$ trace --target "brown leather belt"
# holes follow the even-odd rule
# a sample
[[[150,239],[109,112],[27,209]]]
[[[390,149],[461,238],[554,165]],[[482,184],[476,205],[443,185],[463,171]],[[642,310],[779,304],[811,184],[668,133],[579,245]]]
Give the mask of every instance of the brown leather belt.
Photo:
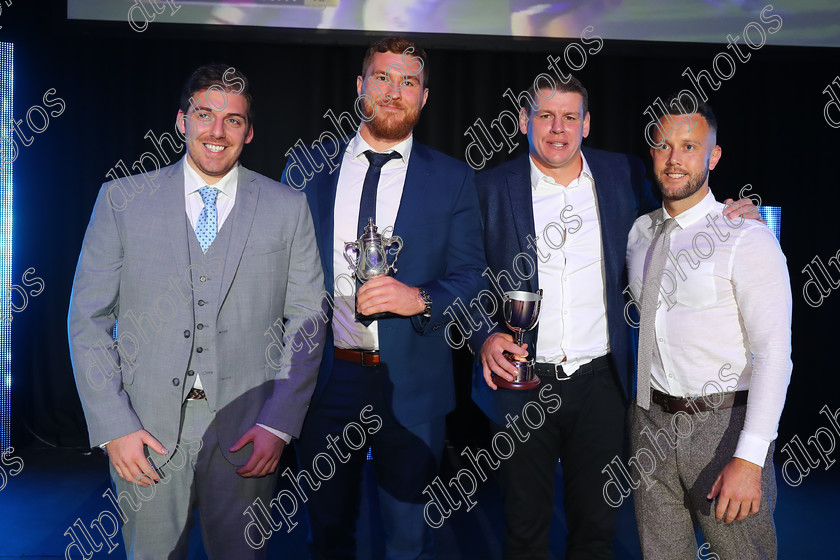
[[[206,395],[204,390],[193,387],[190,391],[187,396],[187,400],[195,400],[206,399]]]
[[[376,366],[380,365],[380,356],[378,351],[358,350],[334,348],[334,357],[346,361],[357,363],[364,366]]]
[[[745,390],[741,391],[725,393],[717,393],[699,397],[675,397],[662,392],[655,389],[651,389],[651,401],[661,406],[663,410],[670,413],[683,412],[690,414],[706,411],[712,411],[730,408],[737,406],[741,406],[747,404],[748,391]]]

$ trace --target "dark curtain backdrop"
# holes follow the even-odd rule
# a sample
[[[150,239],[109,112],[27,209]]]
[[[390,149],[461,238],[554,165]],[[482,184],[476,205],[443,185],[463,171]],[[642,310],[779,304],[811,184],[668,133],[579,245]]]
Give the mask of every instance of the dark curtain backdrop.
[[[52,87],[67,106],[15,161],[13,284],[32,266],[46,286],[13,321],[13,441],[19,446],[37,436],[61,446],[86,446],[85,426],[72,375],[66,333],[66,314],[76,261],[98,188],[119,159],[131,166],[145,151],[154,151],[146,133],[172,132],[181,84],[192,68],[208,61],[222,61],[240,68],[250,77],[256,97],[255,139],[242,156],[243,165],[279,180],[287,151],[299,138],[310,143],[332,125],[321,116],[330,108],[336,113],[351,111],[364,48],[374,35],[172,25],[156,21],[141,35],[124,23],[102,24],[64,21],[64,7],[18,2],[3,11],[1,39],[15,44],[15,118],[20,119]],[[793,338],[794,373],[778,440],[783,443],[796,433],[805,439],[826,420],[817,413],[824,404],[840,409],[835,350],[840,295],[830,294],[818,309],[803,301],[804,268],[816,255],[826,262],[840,250],[838,156],[840,129],[831,129],[822,116],[828,96],[822,91],[840,71],[836,49],[774,47],[773,36],[715,92],[705,86],[719,119],[723,157],[710,182],[717,199],[735,196],[748,182],[767,205],[782,206],[782,246],[788,260],[794,299]],[[469,141],[464,131],[479,118],[488,123],[510,105],[503,92],[524,90],[539,72],[547,71],[547,55],[561,56],[569,41],[426,35],[415,37],[430,52],[430,95],[415,138],[462,160]],[[650,162],[642,132],[649,119],[642,112],[657,97],[692,86],[682,70],[711,70],[714,55],[725,50],[725,43],[710,45],[618,42],[608,40],[578,74],[590,91],[592,123],[588,146],[633,153]],[[496,153],[487,164],[491,168],[526,149],[525,136],[519,136],[516,154]],[[470,374],[462,355],[458,375],[463,384]],[[476,414],[467,401],[461,403],[461,417]],[[732,34],[740,34],[746,20],[731,22]]]

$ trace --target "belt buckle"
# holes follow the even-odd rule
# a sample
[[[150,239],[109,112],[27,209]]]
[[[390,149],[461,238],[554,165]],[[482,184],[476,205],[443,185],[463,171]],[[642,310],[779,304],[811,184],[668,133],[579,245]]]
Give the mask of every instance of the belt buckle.
[[[367,363],[366,360],[369,356],[371,360],[378,355],[377,351],[372,351],[363,350],[359,351],[360,355],[360,364],[364,367],[375,367],[378,365],[374,363]]]
[[[665,411],[671,414],[675,414],[679,412],[685,412],[688,414],[693,414],[694,410],[689,403],[696,401],[697,397],[688,396],[678,397],[667,395],[665,401]]]
[[[697,396],[686,396],[681,399],[683,400],[685,409],[679,410],[688,414],[694,414],[694,410],[697,408],[696,402]]]
[[[562,364],[552,364],[555,370],[554,374],[557,380],[562,382],[563,381],[567,381],[571,379],[571,375],[566,374],[562,367]]]

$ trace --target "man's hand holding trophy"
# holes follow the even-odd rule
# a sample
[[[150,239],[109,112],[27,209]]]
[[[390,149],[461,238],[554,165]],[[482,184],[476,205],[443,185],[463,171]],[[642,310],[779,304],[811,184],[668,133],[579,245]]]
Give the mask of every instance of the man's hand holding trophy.
[[[516,390],[534,389],[541,383],[534,369],[535,359],[527,354],[527,345],[523,344],[524,333],[535,327],[538,322],[543,290],[539,289],[536,293],[520,291],[509,291],[504,294],[503,313],[506,324],[515,334],[515,339],[506,333],[495,333],[485,341],[481,353],[485,381],[494,390],[498,387]]]
[[[375,320],[399,316],[410,316],[430,311],[431,302],[423,290],[415,287],[408,286],[393,278],[393,274],[397,272],[396,263],[403,244],[402,239],[397,236],[387,236],[378,232],[378,228],[370,218],[362,236],[355,241],[345,243],[344,256],[361,285],[356,293],[356,319],[366,325]]]

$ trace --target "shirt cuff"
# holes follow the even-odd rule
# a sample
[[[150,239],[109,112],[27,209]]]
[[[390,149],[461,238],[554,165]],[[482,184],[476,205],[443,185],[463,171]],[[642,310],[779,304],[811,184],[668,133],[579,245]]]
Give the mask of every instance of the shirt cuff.
[[[770,442],[767,441],[755,435],[746,432],[742,430],[739,437],[734,456],[750,462],[764,468]]]
[[[292,436],[284,432],[272,428],[263,424],[257,423],[257,425],[263,428],[279,438],[283,439],[286,444],[290,443]]]

